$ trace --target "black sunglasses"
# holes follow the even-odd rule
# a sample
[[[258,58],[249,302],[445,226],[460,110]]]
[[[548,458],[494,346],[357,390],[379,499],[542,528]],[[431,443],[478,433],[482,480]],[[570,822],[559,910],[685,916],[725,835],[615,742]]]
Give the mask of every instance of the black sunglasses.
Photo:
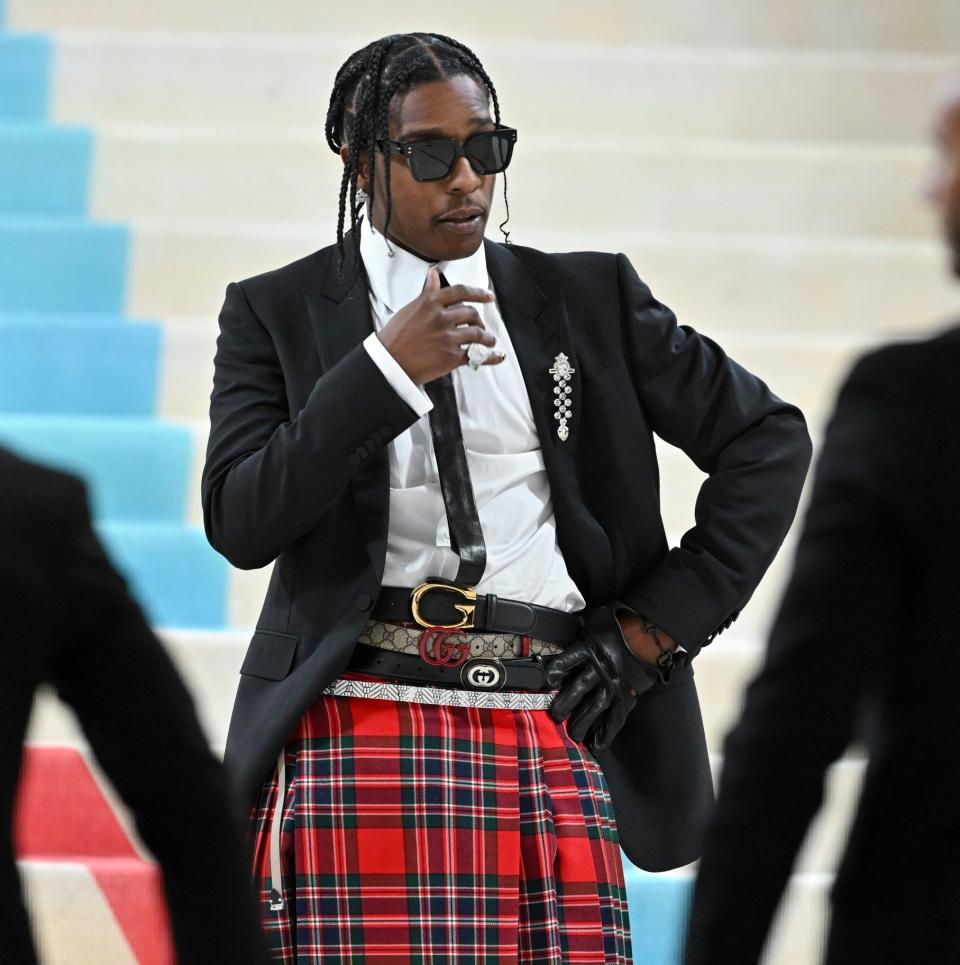
[[[517,130],[506,127],[501,127],[495,130],[471,135],[463,144],[452,138],[405,141],[380,140],[376,143],[383,153],[400,155],[405,157],[412,176],[419,181],[441,180],[448,177],[459,157],[466,157],[473,170],[478,174],[484,175],[502,172],[509,165],[517,138]]]

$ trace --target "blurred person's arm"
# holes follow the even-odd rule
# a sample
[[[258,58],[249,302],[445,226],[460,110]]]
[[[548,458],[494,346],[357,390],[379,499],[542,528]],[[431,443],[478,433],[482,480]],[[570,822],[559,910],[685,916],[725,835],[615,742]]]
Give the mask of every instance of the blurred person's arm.
[[[873,355],[858,365],[845,385],[826,435],[792,576],[773,628],[764,665],[748,689],[742,718],[726,740],[719,793],[697,879],[688,935],[686,965],[745,965],[759,960],[768,929],[809,823],[822,802],[825,770],[848,746],[860,697],[879,673],[886,640],[902,638],[905,647],[917,646],[901,628],[904,572],[903,549],[896,525],[896,462],[901,456],[898,446],[909,445],[909,418]]]
[[[49,583],[64,640],[51,678],[61,696],[75,711],[96,758],[133,814],[139,834],[160,863],[179,962],[200,965],[215,963],[259,963],[267,961],[251,884],[251,873],[235,810],[231,805],[222,768],[212,753],[198,721],[193,702],[169,658],[105,554],[92,530],[83,486],[72,488],[66,529],[61,535],[56,565],[50,568]]]

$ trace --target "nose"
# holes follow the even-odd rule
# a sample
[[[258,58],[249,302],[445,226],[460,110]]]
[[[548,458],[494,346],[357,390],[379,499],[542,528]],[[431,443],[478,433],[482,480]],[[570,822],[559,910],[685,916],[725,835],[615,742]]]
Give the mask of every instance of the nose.
[[[465,156],[462,156],[456,160],[448,178],[448,190],[452,193],[470,194],[478,189],[482,183],[482,176],[476,173]]]

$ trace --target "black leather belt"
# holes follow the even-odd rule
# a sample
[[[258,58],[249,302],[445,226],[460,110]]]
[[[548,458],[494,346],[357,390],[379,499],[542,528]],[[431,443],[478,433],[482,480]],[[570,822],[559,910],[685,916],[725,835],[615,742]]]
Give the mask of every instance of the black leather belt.
[[[561,645],[569,645],[577,639],[580,627],[578,614],[499,597],[494,594],[478,594],[472,589],[437,578],[431,578],[414,588],[383,587],[371,615],[373,619],[398,623],[414,623],[424,627],[439,627],[527,635]]]
[[[505,689],[538,691],[546,689],[546,679],[540,657],[499,659],[486,657],[469,658],[456,665],[431,666],[416,656],[357,643],[348,666],[349,670],[364,672],[421,684],[441,684],[479,691],[495,691]]]

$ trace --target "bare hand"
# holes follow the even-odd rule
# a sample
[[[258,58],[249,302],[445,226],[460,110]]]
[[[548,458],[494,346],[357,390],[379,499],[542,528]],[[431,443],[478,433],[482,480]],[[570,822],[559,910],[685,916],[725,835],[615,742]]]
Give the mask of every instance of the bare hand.
[[[460,285],[441,288],[438,271],[430,267],[422,294],[397,312],[379,334],[380,340],[414,383],[421,385],[441,377],[467,362],[467,351],[462,347],[470,343],[478,343],[491,348],[497,343],[495,337],[487,332],[477,310],[469,302],[494,302],[494,295],[489,290]],[[502,353],[492,353],[483,365],[500,364],[506,356]]]

